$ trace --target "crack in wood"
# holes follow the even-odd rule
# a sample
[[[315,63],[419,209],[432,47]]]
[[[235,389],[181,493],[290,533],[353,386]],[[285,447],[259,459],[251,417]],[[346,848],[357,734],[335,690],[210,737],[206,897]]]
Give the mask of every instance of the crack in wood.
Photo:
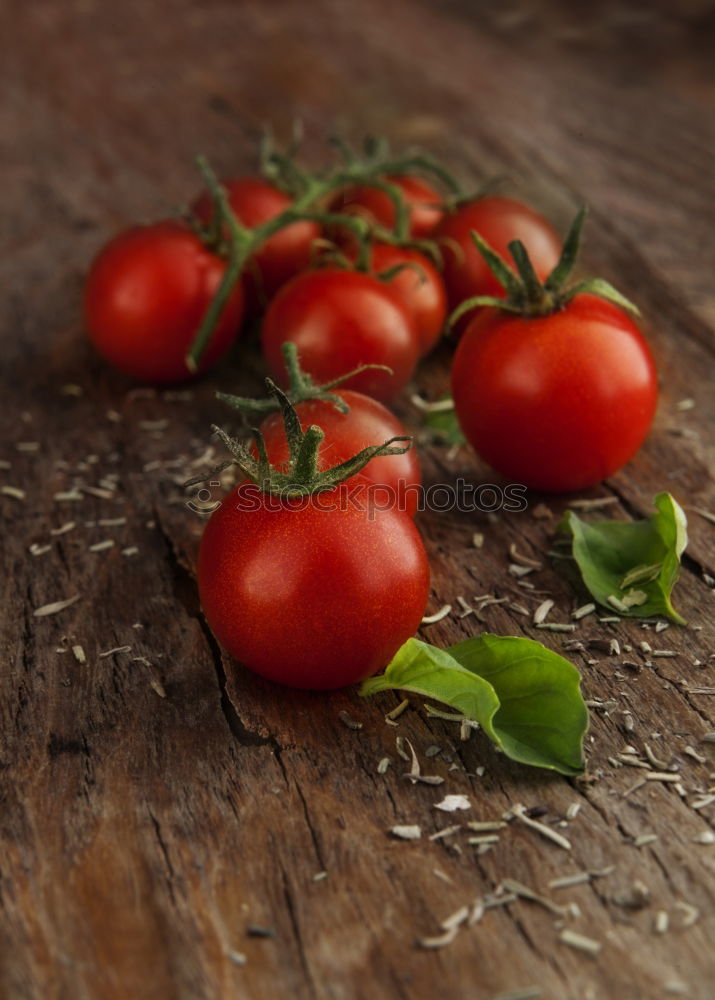
[[[223,662],[223,655],[220,647],[203,616],[201,612],[196,612],[195,618],[203,634],[215,671],[219,689],[221,710],[233,736],[243,747],[271,745],[277,748],[277,742],[272,735],[264,736],[248,729],[242,721],[227,691],[227,677]]]
[[[227,677],[223,662],[223,653],[208,625],[199,606],[195,577],[180,555],[174,542],[162,519],[159,509],[154,507],[154,516],[165,550],[174,586],[174,593],[188,616],[196,621],[202,633],[217,679],[222,713],[230,730],[237,742],[246,747],[275,744],[274,738],[251,731],[245,726],[228,694],[227,687]]]
[[[147,805],[147,812],[151,821],[159,848],[164,861],[167,875],[166,882],[171,900],[174,905],[177,905],[176,884],[176,872],[172,863],[168,845],[162,833],[160,822],[151,809]]]
[[[322,846],[316,829],[312,821],[305,796],[301,785],[297,782],[295,785],[297,793],[301,802],[303,814],[312,840],[318,862],[321,870],[326,870],[326,864]]]
[[[312,997],[318,997],[319,995],[310,967],[303,940],[297,911],[287,872],[281,863],[280,867],[282,883],[283,896],[297,948],[301,967],[303,971],[304,977]]]
[[[690,697],[688,688],[676,682],[670,677],[664,674],[658,667],[655,660],[652,660],[650,668],[658,678],[670,685],[671,688],[700,719],[706,728],[711,727],[715,724],[712,718],[699,707]]]

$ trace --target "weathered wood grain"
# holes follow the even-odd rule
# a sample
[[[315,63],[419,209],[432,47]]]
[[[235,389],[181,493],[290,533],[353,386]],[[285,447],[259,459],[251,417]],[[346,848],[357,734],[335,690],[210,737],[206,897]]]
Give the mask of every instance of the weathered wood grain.
[[[0,236],[3,350],[1,484],[24,489],[25,500],[0,495],[4,531],[0,629],[3,696],[0,702],[0,995],[9,1000],[239,997],[380,998],[485,997],[534,986],[543,997],[645,1000],[674,994],[709,1000],[715,979],[712,954],[715,846],[693,841],[713,828],[714,806],[692,807],[714,782],[713,702],[714,626],[715,527],[691,513],[691,542],[676,597],[692,628],[661,631],[585,618],[575,634],[588,648],[567,654],[582,669],[585,694],[593,703],[588,780],[569,781],[519,767],[496,754],[479,733],[462,741],[458,725],[426,716],[418,698],[392,728],[382,718],[400,699],[388,694],[364,703],[351,691],[325,696],[280,690],[245,671],[219,650],[200,615],[193,573],[202,520],[188,509],[179,482],[207,464],[207,427],[219,417],[213,390],[258,387],[257,358],[245,352],[185,393],[138,390],[96,359],[82,337],[81,284],[88,259],[115,228],[189,198],[196,185],[189,158],[201,148],[222,172],[248,170],[259,129],[268,121],[285,135],[295,114],[306,121],[308,156],[325,156],[324,137],[338,122],[355,138],[368,129],[430,146],[455,162],[465,178],[506,172],[564,228],[584,197],[592,203],[584,265],[615,281],[640,304],[664,380],[656,429],[636,461],[593,494],[617,496],[614,516],[643,515],[657,490],[669,487],[683,504],[715,511],[714,293],[706,254],[711,236],[714,83],[707,55],[713,20],[705,4],[605,5],[581,21],[565,3],[487,12],[463,2],[389,5],[367,2],[271,3],[53,3],[4,4],[0,152],[9,193]],[[432,609],[451,602],[454,614],[422,631],[430,641],[445,645],[482,630],[529,635],[560,651],[564,640],[502,604],[459,619],[456,598],[492,593],[533,610],[544,595],[520,586],[507,572],[510,544],[545,564],[527,580],[556,599],[551,621],[564,621],[581,600],[545,556],[566,498],[545,499],[554,517],[538,519],[536,495],[523,515],[423,514],[419,522],[433,561]],[[491,892],[507,877],[578,908],[564,923],[603,944],[595,959],[559,942],[557,915],[525,899],[490,910],[442,951],[415,947],[457,908]],[[465,828],[434,842],[427,837],[454,823],[494,819],[520,801],[572,842],[568,852],[512,820],[488,853],[479,854]],[[426,482],[494,478],[468,452],[422,445]],[[682,786],[654,781],[633,788],[646,771],[610,762],[627,745],[645,745],[678,771]],[[412,742],[426,772],[445,778],[441,787],[410,785],[394,741],[399,734]],[[430,398],[446,389],[449,351],[444,349],[419,373],[414,386]],[[548,889],[557,876],[614,865],[612,874],[572,888]],[[433,805],[454,791],[470,796],[469,812],[443,815]],[[56,616],[35,618],[33,609],[77,594],[81,599]],[[416,843],[390,838],[389,827],[416,822],[424,831]],[[622,655],[608,655],[588,640],[618,637]],[[644,639],[676,657],[651,657],[637,648]],[[666,934],[653,931],[660,910],[670,917]],[[418,415],[405,400],[400,410],[416,429]],[[481,550],[470,546],[475,529],[486,536]],[[651,832],[659,838],[638,848],[632,841]],[[346,712],[363,727],[347,728],[339,713]]]

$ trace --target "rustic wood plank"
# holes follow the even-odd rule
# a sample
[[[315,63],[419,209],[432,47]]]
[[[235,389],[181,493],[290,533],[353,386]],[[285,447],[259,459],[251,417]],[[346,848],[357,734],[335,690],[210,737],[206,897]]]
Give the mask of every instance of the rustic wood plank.
[[[318,3],[310,14],[295,2],[196,5],[124,4],[121,13],[88,2],[60,6],[44,1],[8,5],[0,136],[14,198],[0,238],[4,336],[2,482],[25,490],[25,501],[0,496],[5,534],[0,646],[3,650],[0,989],[9,999],[263,996],[415,998],[540,988],[542,997],[602,997],[709,996],[713,979],[713,848],[693,839],[713,828],[713,806],[691,807],[713,782],[713,751],[700,737],[713,728],[713,663],[712,591],[702,573],[715,574],[713,524],[691,513],[691,544],[676,598],[694,629],[661,632],[584,618],[577,639],[615,638],[635,651],[612,657],[593,647],[568,655],[580,666],[592,711],[588,781],[569,781],[521,768],[498,756],[478,733],[462,742],[458,725],[425,716],[418,698],[393,728],[382,717],[400,700],[391,694],[363,703],[351,691],[322,696],[280,690],[243,670],[217,647],[199,614],[193,573],[202,521],[188,510],[178,482],[206,463],[207,426],[217,418],[214,389],[258,386],[258,361],[242,356],[183,395],[138,390],[97,361],[82,338],[79,298],[86,261],[113,229],[192,195],[195,184],[188,157],[203,148],[221,170],[248,170],[260,124],[271,120],[284,135],[296,113],[308,124],[308,155],[323,155],[322,136],[340,120],[353,136],[367,129],[432,145],[468,173],[508,172],[564,226],[584,196],[593,203],[585,264],[612,279],[641,304],[665,383],[657,426],[638,459],[595,494],[618,496],[614,515],[644,514],[656,490],[668,486],[683,503],[714,511],[713,291],[705,259],[712,195],[712,79],[705,58],[703,7],[656,4],[645,23],[615,4],[581,30],[564,4],[545,5],[540,18],[475,13],[469,4]],[[432,607],[492,591],[533,609],[540,600],[506,574],[509,544],[541,558],[567,498],[548,499],[553,519],[535,519],[535,497],[522,515],[424,514],[419,521],[433,560]],[[556,915],[524,899],[489,911],[442,951],[414,947],[457,908],[495,890],[508,877],[579,908],[566,925],[603,943],[596,960],[559,942]],[[533,628],[528,618],[500,604],[423,629],[428,640],[444,645],[483,629],[528,635],[562,651],[563,637]],[[454,823],[497,818],[519,801],[572,841],[569,853],[512,820],[488,853],[479,854],[464,828],[438,841],[427,837]],[[635,784],[646,771],[609,762],[627,745],[645,745],[679,767],[684,797],[671,782]],[[470,454],[424,446],[426,482],[493,478]],[[529,580],[555,597],[552,620],[564,620],[580,599],[547,561]],[[440,788],[409,785],[395,736],[411,740],[425,769],[446,779]],[[448,353],[445,349],[419,375],[416,386],[429,397],[446,389]],[[569,889],[548,889],[557,876],[613,865],[612,874]],[[472,809],[450,816],[433,809],[446,791],[468,794]],[[33,608],[78,594],[81,600],[56,616],[35,619]],[[388,836],[389,827],[420,823],[423,838],[409,844]],[[650,658],[637,648],[643,638],[678,655]],[[116,473],[117,487],[99,496],[83,492]],[[670,917],[666,934],[653,933],[661,909]],[[469,548],[475,529],[486,535],[482,550]],[[342,710],[363,725],[356,731],[340,722]],[[38,453],[17,451],[21,441],[38,441]],[[543,27],[554,11],[562,16],[559,30]],[[632,841],[650,832],[659,838],[639,848]],[[29,555],[32,543],[52,546],[44,555]]]

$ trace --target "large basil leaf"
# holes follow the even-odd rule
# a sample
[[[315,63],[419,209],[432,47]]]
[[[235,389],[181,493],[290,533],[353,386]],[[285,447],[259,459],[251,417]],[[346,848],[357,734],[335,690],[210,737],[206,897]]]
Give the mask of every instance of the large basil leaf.
[[[588,714],[579,689],[580,677],[576,668],[563,658],[533,640],[484,634],[443,650],[412,638],[400,648],[383,675],[366,680],[359,691],[363,696],[394,688],[419,694],[441,701],[479,723],[490,738],[513,760],[573,776],[583,770],[582,742],[588,723]]]
[[[654,502],[657,512],[646,520],[635,522],[612,521],[587,522],[568,511],[558,528],[570,536],[572,543],[572,553],[587,589],[600,604],[612,611],[631,617],[648,617],[663,615],[682,625],[685,621],[672,606],[671,593],[680,571],[680,558],[687,544],[687,522],[683,510],[668,492],[657,494]]]

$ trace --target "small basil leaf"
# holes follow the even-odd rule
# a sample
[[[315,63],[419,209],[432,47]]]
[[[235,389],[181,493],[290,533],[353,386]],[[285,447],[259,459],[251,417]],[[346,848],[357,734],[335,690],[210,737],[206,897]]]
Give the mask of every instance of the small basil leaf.
[[[445,651],[413,638],[400,648],[383,675],[364,681],[359,694],[364,696],[395,688],[423,695],[445,703],[480,724],[486,733],[507,755],[516,761],[557,771],[568,776],[583,770],[582,743],[588,722],[588,714],[579,690],[579,674],[570,663],[535,641],[513,637],[500,637],[486,634],[465,641]]]
[[[687,522],[683,510],[668,492],[657,494],[654,502],[657,512],[646,520],[635,522],[609,521],[587,523],[568,511],[558,528],[570,536],[573,555],[587,589],[601,605],[624,616],[637,617],[667,616],[679,624],[686,624],[671,603],[671,593],[680,573],[680,558],[687,544]]]
[[[423,425],[431,432],[436,440],[448,445],[456,445],[465,443],[466,439],[458,422],[455,411],[453,406],[449,408],[426,411],[423,420]],[[450,401],[448,397],[440,402],[445,404]]]

